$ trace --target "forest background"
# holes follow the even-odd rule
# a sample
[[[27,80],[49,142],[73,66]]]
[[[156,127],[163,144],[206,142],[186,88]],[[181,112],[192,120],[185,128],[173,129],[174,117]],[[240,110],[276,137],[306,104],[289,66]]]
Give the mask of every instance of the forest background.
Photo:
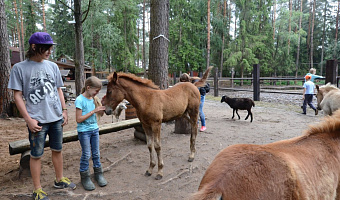
[[[244,77],[251,76],[252,64],[261,64],[261,76],[296,76],[303,75],[312,67],[316,68],[319,74],[325,74],[325,61],[329,59],[338,59],[340,50],[337,40],[339,1],[332,0],[209,0],[169,0],[169,62],[168,67],[169,73],[175,72],[204,71],[207,65],[207,58],[210,66],[218,67],[220,74],[224,77],[230,77],[233,70],[236,77]],[[150,0],[84,0],[82,4],[82,12],[87,14],[83,21],[84,55],[85,63],[93,67],[98,71],[122,71],[136,73],[148,69],[148,55],[150,24]],[[20,47],[23,53],[27,49],[29,36],[35,31],[48,31],[58,45],[54,49],[52,60],[64,55],[75,58],[75,46],[74,15],[71,9],[74,2],[70,0],[58,0],[54,1],[42,0],[5,0],[9,46],[14,47]],[[207,37],[208,16],[210,17],[210,39]],[[210,50],[208,58],[207,43],[210,40]]]

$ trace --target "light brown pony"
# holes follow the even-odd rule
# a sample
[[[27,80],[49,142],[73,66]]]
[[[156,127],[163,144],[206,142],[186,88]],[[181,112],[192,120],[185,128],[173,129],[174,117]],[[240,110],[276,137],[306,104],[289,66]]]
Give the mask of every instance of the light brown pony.
[[[325,115],[332,115],[332,113],[340,108],[340,100],[339,102],[340,96],[340,89],[335,86],[330,84],[331,83],[327,83],[327,84],[320,87],[317,85],[316,84],[317,92],[316,96],[317,100],[317,109],[322,110],[323,110]]]
[[[197,87],[202,87],[209,75],[211,68],[208,68],[201,79],[197,83],[193,84],[188,82],[181,82],[166,90],[160,90],[151,80],[139,78],[132,74],[120,73],[115,72],[108,77],[107,93],[105,97],[102,101],[103,105],[114,108],[124,99],[131,103],[135,108],[140,121],[146,134],[147,144],[150,154],[150,165],[145,175],[150,176],[154,167],[156,165],[153,153],[154,148],[158,158],[158,173],[156,177],[157,180],[163,178],[163,160],[161,150],[161,141],[160,139],[161,123],[174,120],[183,116],[188,119],[191,125],[191,129],[190,148],[191,152],[189,158],[189,162],[194,161],[195,151],[195,143],[197,132],[197,123],[199,111],[200,99],[200,94]]]
[[[215,158],[206,171],[202,179],[197,193],[192,196],[191,200],[302,200],[340,200],[340,189],[339,185],[340,179],[340,111],[336,111],[332,116],[328,116],[324,118],[323,122],[310,127],[302,136],[263,145],[245,144],[232,145],[221,151]]]

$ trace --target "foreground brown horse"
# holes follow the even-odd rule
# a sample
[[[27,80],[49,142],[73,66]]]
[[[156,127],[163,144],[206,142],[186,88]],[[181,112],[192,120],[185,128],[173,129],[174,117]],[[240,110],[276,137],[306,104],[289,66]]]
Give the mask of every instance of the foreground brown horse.
[[[322,110],[323,110],[325,115],[333,115],[331,114],[340,108],[340,100],[339,102],[340,96],[340,89],[335,86],[330,84],[331,83],[327,83],[327,84],[320,87],[317,85],[316,84],[317,92],[316,96],[317,100],[317,109]]]
[[[197,193],[192,196],[192,200],[289,200],[340,200],[340,189],[339,185],[340,179],[340,111],[336,111],[333,115],[325,117],[323,122],[310,127],[303,136],[263,145],[244,144],[234,145],[226,148],[219,153],[208,168],[201,182]]]
[[[150,154],[150,165],[145,175],[150,176],[155,165],[156,165],[153,153],[153,148],[156,151],[158,159],[158,173],[155,179],[161,179],[163,176],[163,160],[161,150],[161,141],[160,139],[161,123],[174,120],[183,116],[188,119],[191,125],[191,129],[190,148],[191,152],[189,158],[189,162],[194,161],[195,151],[195,143],[197,132],[197,123],[199,111],[200,99],[200,94],[197,87],[203,87],[211,69],[212,68],[208,68],[201,79],[194,84],[187,82],[178,83],[169,89],[161,90],[151,80],[139,78],[132,74],[120,73],[115,72],[108,77],[107,93],[104,99],[103,97],[102,104],[114,108],[124,99],[131,103],[135,108],[139,119],[145,132],[147,140],[147,144]]]

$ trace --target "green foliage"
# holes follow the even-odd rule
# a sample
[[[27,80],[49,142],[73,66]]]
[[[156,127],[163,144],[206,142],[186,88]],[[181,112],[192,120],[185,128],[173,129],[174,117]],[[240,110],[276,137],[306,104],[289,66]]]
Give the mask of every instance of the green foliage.
[[[197,4],[184,0],[180,0],[178,1],[170,1],[169,26],[169,37],[170,41],[169,46],[169,73],[182,71],[185,72],[192,70],[198,71],[200,69],[205,69],[205,57],[203,56],[205,52],[204,45],[205,37],[206,33],[205,29],[205,21],[201,21],[204,16],[200,9],[198,9],[198,6],[201,6],[200,2],[196,2]]]
[[[220,67],[221,55],[223,51],[223,76],[231,76],[231,69],[234,68],[236,77],[251,75],[253,64],[260,64],[261,76],[295,76],[295,72],[300,76],[304,75],[310,67],[310,38],[308,38],[310,1],[303,1],[303,11],[300,13],[300,1],[293,1],[293,11],[289,11],[289,0],[276,0],[277,7],[274,24],[273,19],[273,0],[262,1],[248,0],[236,0],[228,1],[227,16],[223,17],[223,5],[225,0],[221,1],[212,0],[210,7],[211,26],[210,33],[210,65]],[[142,32],[138,26],[142,20],[142,0],[91,0],[91,6],[83,27],[84,49],[86,63],[93,66],[98,70],[111,70],[137,72],[143,70],[136,66],[137,61],[141,59],[142,51]],[[205,71],[207,56],[207,0],[190,1],[186,0],[170,0],[169,23],[169,72]],[[340,59],[340,43],[335,41],[337,0],[321,0],[316,2],[316,9],[313,40],[313,61],[319,69],[326,59]],[[72,5],[69,0],[51,1],[46,12],[46,20],[47,30],[58,44],[55,48],[54,56],[67,55],[74,58],[75,42],[74,25],[67,22],[74,19],[73,12],[64,5]],[[22,0],[22,7],[17,0],[19,15],[22,8],[25,33],[25,43],[27,48],[29,36],[40,28],[42,23],[42,8],[41,1]],[[8,30],[10,41],[10,46],[17,46],[17,23],[20,22],[15,14],[13,1],[5,0]],[[83,19],[90,0],[82,1]],[[148,58],[148,27],[146,27],[146,55]],[[296,61],[299,44],[300,48],[298,66]],[[299,30],[299,21],[302,16],[302,26]],[[323,30],[323,19],[327,19]],[[322,63],[321,58],[322,52],[324,57]],[[149,12],[149,4],[145,9]],[[291,29],[289,33],[289,17]],[[320,48],[324,45],[324,51]],[[139,51],[136,50],[139,44]],[[275,25],[275,35],[273,32]]]
[[[50,4],[51,9],[50,7],[46,13],[49,24],[48,32],[54,33],[53,36],[54,41],[59,45],[55,45],[55,54],[56,58],[60,57],[62,55],[71,56],[69,57],[74,57],[75,39],[74,29],[74,25],[69,23],[68,21],[72,21],[73,19],[72,13],[70,13],[68,9],[61,3],[57,1],[56,2],[55,4]],[[66,5],[67,1],[66,0],[62,0]]]
[[[122,39],[120,35],[120,30],[116,26],[113,20],[112,12],[116,12],[113,8],[113,3],[110,1],[101,1],[98,0],[94,1],[87,19],[83,25],[84,32],[84,37],[85,59],[90,61],[91,65],[100,71],[107,69],[116,64],[113,61],[114,49],[117,49],[119,43]]]

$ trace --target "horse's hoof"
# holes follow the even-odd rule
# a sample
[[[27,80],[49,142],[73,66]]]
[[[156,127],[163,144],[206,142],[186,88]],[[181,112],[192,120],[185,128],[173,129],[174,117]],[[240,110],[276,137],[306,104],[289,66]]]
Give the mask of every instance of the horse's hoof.
[[[189,162],[193,162],[194,158],[189,158],[188,160]]]
[[[154,178],[157,180],[163,179],[162,178],[163,176],[159,174]]]
[[[151,173],[150,173],[147,171],[146,170],[145,176],[151,176]]]

